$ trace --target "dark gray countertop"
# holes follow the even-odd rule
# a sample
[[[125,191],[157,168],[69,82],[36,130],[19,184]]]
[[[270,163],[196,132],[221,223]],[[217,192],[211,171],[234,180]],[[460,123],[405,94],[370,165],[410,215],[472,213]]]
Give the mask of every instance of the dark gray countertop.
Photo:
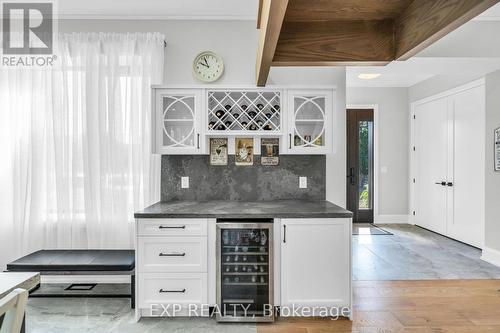
[[[238,201],[180,201],[158,202],[134,214],[134,218],[209,218],[245,218],[249,217],[270,218],[352,218],[352,213],[328,201],[279,200],[279,201],[254,202]]]

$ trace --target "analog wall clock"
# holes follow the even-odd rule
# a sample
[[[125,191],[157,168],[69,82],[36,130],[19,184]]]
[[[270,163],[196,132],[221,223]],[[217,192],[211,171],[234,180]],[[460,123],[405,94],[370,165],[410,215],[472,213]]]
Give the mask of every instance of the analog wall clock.
[[[197,55],[194,60],[193,65],[193,70],[195,75],[198,80],[205,82],[213,82],[219,79],[223,73],[224,69],[224,64],[222,58],[216,54],[210,51],[204,51]]]

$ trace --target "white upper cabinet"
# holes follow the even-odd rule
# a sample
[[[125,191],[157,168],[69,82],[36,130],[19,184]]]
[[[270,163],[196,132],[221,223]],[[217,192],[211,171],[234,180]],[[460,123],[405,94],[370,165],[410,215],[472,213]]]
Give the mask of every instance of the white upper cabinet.
[[[238,89],[224,88],[173,88],[162,86],[154,86],[152,92],[153,118],[152,116],[153,153],[168,155],[192,155],[208,153],[208,137],[233,137],[237,136],[268,137],[280,137],[280,153],[285,154],[327,154],[332,152],[333,108],[334,89],[323,88],[317,89],[253,88]]]
[[[153,102],[154,108],[153,127],[154,143],[153,141],[154,152],[160,154],[170,154],[174,155],[185,154],[202,154],[204,145],[204,137],[201,132],[202,128],[202,119],[201,115],[203,102],[203,95],[201,89],[173,89],[153,88]]]
[[[287,94],[288,126],[288,133],[287,138],[289,154],[326,154],[332,152],[332,128],[333,106],[333,91],[330,89],[316,89],[314,90],[288,90]]]

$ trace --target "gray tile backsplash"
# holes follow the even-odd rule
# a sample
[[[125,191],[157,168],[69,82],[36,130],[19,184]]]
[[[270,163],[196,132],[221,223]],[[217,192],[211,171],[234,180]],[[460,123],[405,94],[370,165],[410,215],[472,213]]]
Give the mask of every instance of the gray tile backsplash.
[[[161,201],[182,200],[225,200],[258,201],[295,199],[310,200],[325,200],[325,189],[326,157],[322,155],[281,155],[279,166],[260,166],[260,155],[254,156],[254,166],[235,166],[234,161],[234,155],[229,156],[228,166],[210,166],[208,155],[194,155],[190,156],[170,155],[163,155],[161,165]],[[188,176],[190,188],[181,190],[181,176]],[[306,176],[308,188],[299,190],[299,176]]]

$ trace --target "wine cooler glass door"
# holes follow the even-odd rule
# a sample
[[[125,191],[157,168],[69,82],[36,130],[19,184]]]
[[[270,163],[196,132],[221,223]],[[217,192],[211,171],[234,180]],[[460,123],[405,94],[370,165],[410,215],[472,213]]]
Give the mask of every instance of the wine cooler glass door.
[[[216,317],[220,321],[273,321],[273,269],[272,224],[237,224],[218,224],[217,235],[218,257],[218,289],[217,293],[219,312]]]

